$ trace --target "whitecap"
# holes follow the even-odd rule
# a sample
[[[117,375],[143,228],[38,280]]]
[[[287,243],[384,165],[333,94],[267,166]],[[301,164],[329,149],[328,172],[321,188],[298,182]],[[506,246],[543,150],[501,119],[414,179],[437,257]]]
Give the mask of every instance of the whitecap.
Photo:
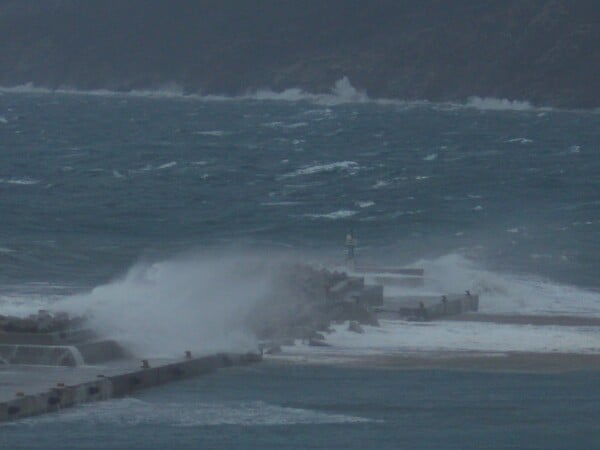
[[[357,163],[353,161],[341,161],[337,162],[325,164],[321,164],[310,166],[305,167],[284,175],[281,177],[286,178],[307,175],[311,175],[324,172],[329,172],[341,170],[346,170],[352,174],[356,172],[359,167]]]
[[[158,89],[152,90],[110,91],[105,89],[91,90],[82,90],[66,87],[53,89],[37,86],[32,83],[8,87],[0,87],[0,93],[29,94],[56,94],[110,97],[133,97],[188,100],[214,102],[248,100],[298,102],[307,102],[319,105],[330,106],[358,103],[368,103],[380,105],[393,105],[404,109],[413,108],[431,108],[444,111],[465,108],[473,108],[482,110],[509,111],[557,111],[552,108],[534,106],[530,103],[525,101],[491,98],[469,97],[465,103],[449,102],[434,103],[424,100],[409,100],[382,98],[371,98],[365,91],[355,88],[348,77],[344,76],[336,82],[330,91],[325,93],[312,93],[296,87],[289,88],[278,92],[268,89],[260,89],[248,92],[239,96],[211,94],[205,95],[198,93],[188,92],[175,83],[170,83]],[[566,112],[576,110],[561,110]]]
[[[528,138],[520,137],[516,138],[513,138],[506,141],[508,143],[515,143],[526,144],[533,143],[533,140]]]
[[[446,357],[452,352],[491,352],[488,356],[503,356],[502,352],[571,353],[600,354],[600,339],[591,327],[585,327],[529,325],[445,321],[424,323],[381,319],[379,327],[363,325],[364,333],[358,334],[348,330],[348,323],[332,325],[334,332],[327,335],[326,342],[330,347],[312,347],[299,342],[293,347],[286,347],[284,354],[273,359],[289,359],[302,357],[303,363],[310,362],[336,363],[351,360],[356,360],[362,356],[385,355],[426,355]]]
[[[371,201],[359,201],[355,203],[355,204],[361,208],[367,208],[372,206],[375,205],[375,202]]]
[[[288,128],[291,129],[303,127],[308,126],[308,123],[306,122],[299,122],[295,123],[283,125],[284,128]]]
[[[0,116],[0,123],[3,124],[7,124],[8,122],[8,121],[4,116]]]
[[[33,179],[31,178],[26,177],[24,178],[10,178],[8,179],[4,178],[0,178],[0,183],[6,184],[17,185],[34,185],[40,183],[40,180]]]
[[[267,122],[262,124],[262,126],[271,128],[275,128],[283,126],[283,122],[278,121],[274,121],[272,122]]]
[[[217,130],[212,130],[208,131],[197,131],[193,133],[197,135],[202,135],[219,137],[223,136],[227,133],[225,131]]]
[[[157,170],[161,170],[173,167],[177,165],[177,163],[176,161],[172,161],[161,165],[157,167]]]
[[[301,202],[293,201],[280,201],[278,202],[265,202],[261,203],[261,206],[297,206],[295,205],[301,204]]]
[[[389,181],[381,180],[377,180],[375,184],[371,187],[374,189],[378,189],[389,185],[390,183]]]
[[[321,218],[334,220],[346,218],[354,216],[358,212],[351,210],[339,210],[334,212],[323,214],[306,214],[305,217],[317,219]]]
[[[482,110],[511,111],[529,111],[535,109],[530,102],[526,101],[513,100],[473,96],[468,98],[465,106]]]
[[[433,153],[423,158],[424,161],[432,161],[437,159],[438,155],[439,154]]]

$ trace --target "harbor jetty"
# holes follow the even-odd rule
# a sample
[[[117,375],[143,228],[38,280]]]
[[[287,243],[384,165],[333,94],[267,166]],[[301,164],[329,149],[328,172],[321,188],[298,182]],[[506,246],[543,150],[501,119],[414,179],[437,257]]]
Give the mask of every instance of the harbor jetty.
[[[259,306],[259,320],[251,321],[251,328],[262,341],[266,351],[277,351],[281,345],[286,345],[296,339],[306,341],[311,345],[325,345],[325,334],[331,331],[332,325],[347,322],[363,325],[378,325],[380,318],[419,321],[437,320],[455,315],[478,311],[479,296],[466,291],[462,294],[418,295],[413,294],[403,295],[392,294],[400,287],[424,286],[424,273],[423,269],[366,266],[353,268],[349,270],[331,270],[300,264],[282,267],[277,277],[278,282],[273,291]],[[405,292],[415,292],[408,288]],[[386,292],[391,288],[392,295]]]
[[[180,358],[162,359],[135,359],[115,341],[98,338],[92,330],[86,327],[84,318],[72,318],[63,313],[54,315],[42,310],[37,314],[25,318],[11,317],[0,317],[0,421],[12,420],[57,411],[84,403],[126,396],[140,390],[191,377],[206,374],[225,367],[247,365],[261,361],[261,355],[250,353],[245,354],[223,353],[196,356],[188,351],[182,351]]]
[[[423,286],[423,269],[367,266],[333,270],[306,264],[282,264],[277,273],[272,288],[241,323],[259,339],[260,344],[256,353],[222,353],[196,356],[183,348],[179,357],[159,359],[142,359],[133,355],[116,340],[99,336],[85,317],[72,317],[65,313],[54,313],[44,310],[27,317],[0,316],[0,421],[13,420],[59,410],[84,403],[131,395],[137,391],[232,366],[243,366],[261,361],[263,352],[276,353],[285,345],[293,345],[298,339],[312,346],[327,346],[326,334],[332,332],[333,325],[347,322],[349,330],[362,334],[362,325],[379,326],[379,318],[395,318],[407,320],[429,321],[478,310],[478,296],[470,293],[433,296],[388,295],[387,288]]]

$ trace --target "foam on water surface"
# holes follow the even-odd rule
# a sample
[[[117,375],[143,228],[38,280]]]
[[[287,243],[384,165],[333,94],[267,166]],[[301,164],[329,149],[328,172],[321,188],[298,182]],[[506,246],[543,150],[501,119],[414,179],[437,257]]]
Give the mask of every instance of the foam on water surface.
[[[380,327],[363,326],[365,334],[359,334],[348,330],[348,323],[334,326],[334,332],[326,335],[327,347],[314,347],[299,341],[293,346],[284,346],[282,354],[267,356],[267,359],[284,360],[309,363],[313,362],[340,363],[365,357],[374,357],[412,356],[430,358],[449,358],[467,354],[485,355],[491,357],[511,352],[546,353],[573,353],[595,355],[600,354],[600,338],[595,327],[533,326],[447,321],[439,321],[426,323],[395,320],[380,320]]]
[[[96,404],[84,405],[49,416],[27,419],[21,422],[31,426],[50,424],[64,425],[81,423],[113,426],[119,428],[144,425],[156,426],[189,427],[232,425],[243,426],[270,426],[324,424],[336,424],[369,422],[372,420],[359,417],[305,409],[280,406],[261,401],[231,402],[199,402],[191,400],[184,402],[151,402],[133,398],[126,398],[101,402]]]

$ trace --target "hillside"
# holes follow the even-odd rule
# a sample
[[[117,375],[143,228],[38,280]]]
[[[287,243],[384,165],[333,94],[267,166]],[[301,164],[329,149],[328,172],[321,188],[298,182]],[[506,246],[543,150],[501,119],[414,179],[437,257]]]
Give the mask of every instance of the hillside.
[[[0,85],[9,86],[31,82],[39,86],[121,90],[156,88],[173,82],[187,91],[226,94],[237,94],[260,88],[283,89],[296,86],[312,92],[326,92],[342,77],[347,76],[354,86],[374,97],[459,101],[474,96],[528,100],[535,104],[565,107],[600,108],[600,3],[594,0],[453,0],[374,0],[293,1],[289,0],[110,0],[100,1],[54,0],[0,0]]]

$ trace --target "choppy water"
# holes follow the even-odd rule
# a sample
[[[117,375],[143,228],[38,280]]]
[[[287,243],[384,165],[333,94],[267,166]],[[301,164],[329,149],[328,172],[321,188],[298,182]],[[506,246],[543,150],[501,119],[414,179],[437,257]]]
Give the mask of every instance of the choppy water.
[[[365,98],[296,98],[292,100],[169,98],[101,94],[89,95],[3,92],[0,99],[0,304],[5,313],[22,314],[53,305],[94,312],[101,322],[118,318],[115,330],[134,324],[137,336],[124,336],[132,343],[168,344],[161,350],[168,352],[190,340],[211,337],[222,327],[235,328],[228,318],[240,310],[242,303],[268,289],[263,279],[237,268],[237,256],[254,264],[282,256],[334,262],[342,260],[345,233],[352,227],[358,238],[358,258],[425,266],[436,289],[459,292],[468,287],[482,293],[482,309],[494,312],[584,314],[600,315],[598,272],[600,260],[600,117],[599,113],[539,110],[520,104],[501,103],[488,110],[484,101],[465,106],[369,101]],[[141,446],[147,436],[159,443],[186,425],[184,447],[196,442],[217,447],[238,447],[242,441],[258,447],[296,446],[308,435],[310,446],[327,448],[362,438],[373,439],[373,448],[392,448],[391,441],[411,447],[450,448],[463,437],[459,422],[473,420],[480,425],[469,429],[476,447],[491,439],[491,448],[505,448],[523,437],[533,448],[562,448],[570,432],[581,433],[581,449],[594,437],[585,413],[591,407],[582,396],[591,378],[518,378],[514,391],[503,391],[505,405],[520,401],[522,392],[532,392],[541,403],[504,410],[487,409],[487,383],[505,383],[511,377],[470,375],[477,397],[465,386],[466,405],[454,390],[434,397],[433,393],[462,382],[454,375],[424,374],[428,377],[450,376],[452,383],[434,382],[434,391],[413,390],[405,394],[434,408],[397,410],[406,399],[402,382],[418,384],[417,375],[382,373],[367,373],[394,393],[388,410],[386,396],[373,400],[373,410],[354,407],[351,392],[364,399],[380,388],[348,376],[349,406],[304,405],[301,385],[290,397],[253,386],[235,388],[239,395],[225,409],[223,423],[204,412],[217,406],[191,407],[184,398],[186,390],[231,379],[197,381],[142,396],[140,402],[126,400],[63,415],[80,447],[95,446],[83,437],[98,420],[101,434],[118,425],[130,431],[114,445]],[[577,396],[564,433],[554,426],[570,395]],[[135,411],[156,410],[157,417],[119,424],[130,407]],[[174,394],[173,406],[158,408],[151,399]],[[219,348],[248,339],[242,332],[219,341]],[[53,433],[44,421],[33,421],[23,429]],[[265,369],[276,385],[282,374]],[[179,396],[186,413],[178,417]],[[193,395],[212,395],[199,388]]]
[[[496,449],[517,448],[540,449],[596,449],[600,434],[597,426],[599,374],[583,373],[566,375],[496,374],[446,372],[377,370],[327,367],[275,366],[261,365],[250,369],[234,369],[142,393],[136,398],[113,400],[0,426],[0,443],[7,448],[212,448],[293,449],[308,448],[337,449],[347,448],[378,449],[416,448],[423,449]]]

